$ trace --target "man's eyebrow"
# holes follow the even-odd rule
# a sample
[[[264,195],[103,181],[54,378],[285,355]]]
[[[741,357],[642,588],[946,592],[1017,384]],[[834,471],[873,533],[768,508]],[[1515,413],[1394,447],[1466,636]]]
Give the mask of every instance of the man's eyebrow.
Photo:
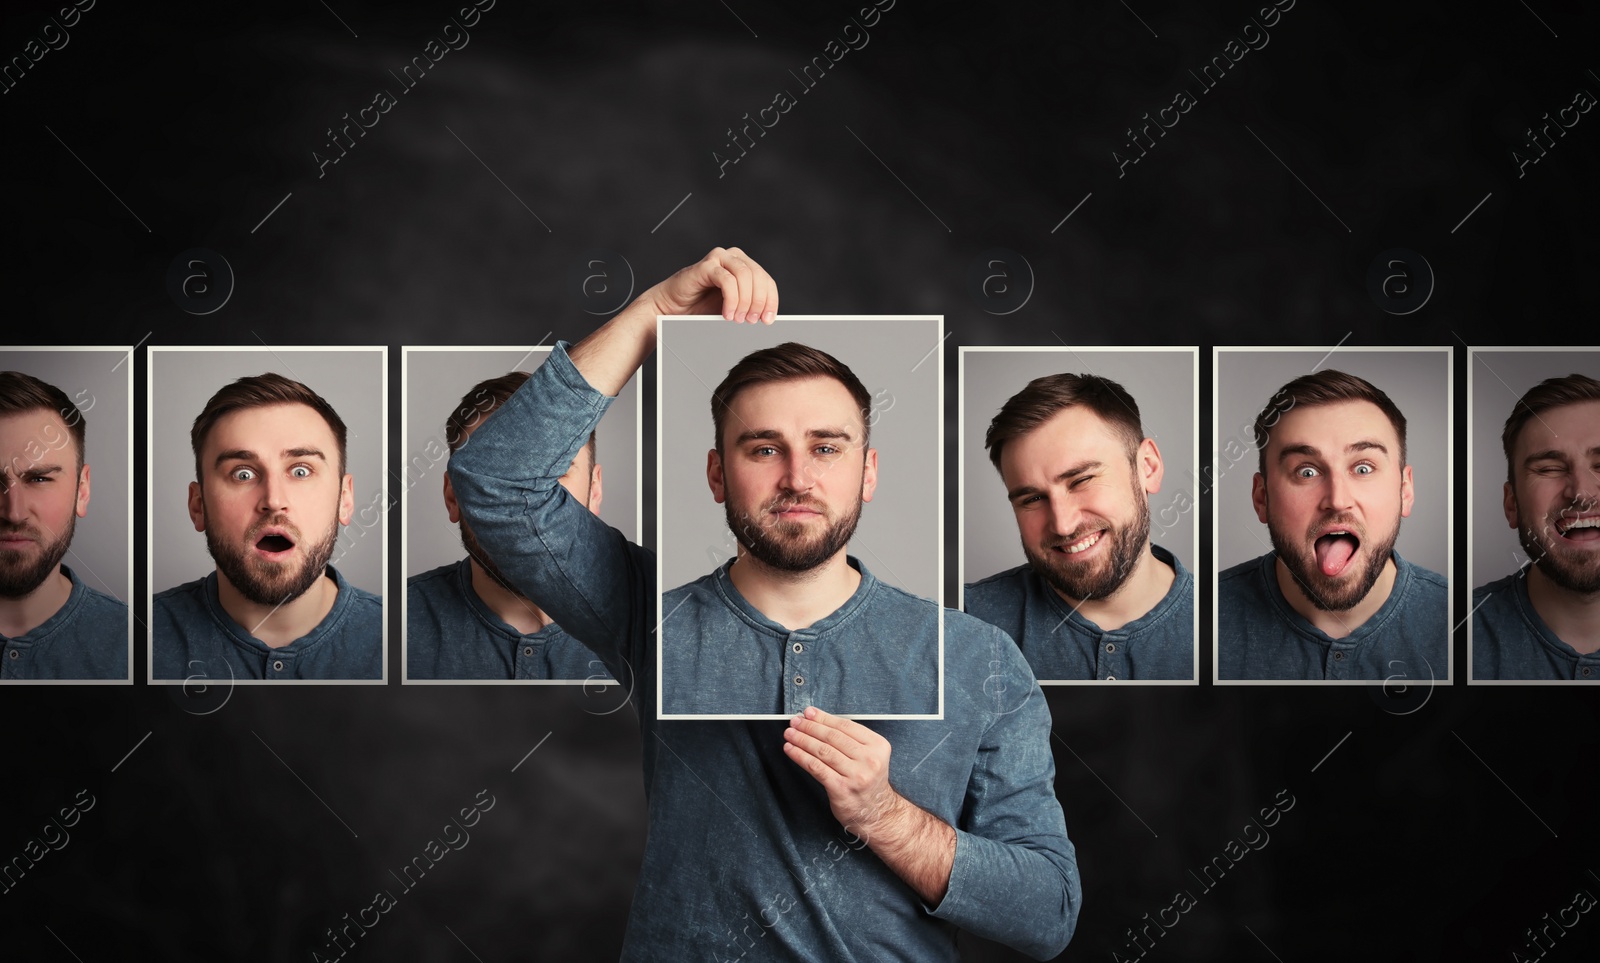
[[[1321,457],[1321,451],[1314,446],[1302,443],[1302,444],[1287,445],[1280,451],[1278,459],[1280,463],[1293,455],[1298,455],[1315,458]]]
[[[750,429],[739,434],[735,440],[735,445],[741,445],[749,441],[760,440],[782,440],[785,436],[778,429]],[[847,429],[838,427],[824,427],[807,430],[806,434],[809,438],[818,439],[841,439],[847,441],[854,441],[854,434]]]
[[[1353,453],[1362,451],[1375,450],[1380,451],[1387,456],[1390,450],[1383,444],[1375,440],[1365,439],[1348,444],[1345,449],[1346,453]]]
[[[1068,481],[1083,473],[1100,469],[1104,467],[1103,462],[1096,460],[1088,460],[1072,465],[1054,477],[1053,481]],[[1041,490],[1036,487],[1023,485],[1009,490],[1007,494],[1008,500],[1013,500],[1024,495],[1038,494]]]
[[[215,459],[214,467],[220,467],[224,462],[237,460],[244,461],[256,461],[261,460],[255,451],[242,449],[236,449],[220,452]],[[297,447],[283,450],[282,455],[289,458],[298,458],[315,457],[327,462],[326,456],[320,449],[313,447]]]

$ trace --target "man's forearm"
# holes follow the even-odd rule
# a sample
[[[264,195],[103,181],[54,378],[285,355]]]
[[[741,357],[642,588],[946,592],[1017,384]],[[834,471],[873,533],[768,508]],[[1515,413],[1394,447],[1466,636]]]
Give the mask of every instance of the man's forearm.
[[[569,351],[571,361],[590,386],[608,396],[616,396],[655,348],[658,308],[647,292]]]
[[[950,825],[895,792],[886,812],[871,829],[861,834],[875,854],[931,906],[937,906],[945,897],[954,863],[957,833]]]

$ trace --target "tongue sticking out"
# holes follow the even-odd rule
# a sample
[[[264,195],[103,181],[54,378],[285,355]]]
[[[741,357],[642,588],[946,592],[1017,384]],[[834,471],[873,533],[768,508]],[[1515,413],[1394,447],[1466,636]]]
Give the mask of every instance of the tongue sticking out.
[[[1353,536],[1345,534],[1325,535],[1315,541],[1315,551],[1319,566],[1324,575],[1332,577],[1340,574],[1348,564],[1358,546],[1358,542]]]

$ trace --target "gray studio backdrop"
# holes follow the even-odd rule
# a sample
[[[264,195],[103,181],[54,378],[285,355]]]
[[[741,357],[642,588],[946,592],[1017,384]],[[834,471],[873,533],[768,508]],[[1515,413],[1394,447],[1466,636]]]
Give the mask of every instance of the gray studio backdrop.
[[[1470,541],[1470,584],[1475,587],[1515,572],[1527,559],[1514,530],[1506,523],[1502,509],[1503,488],[1508,473],[1500,438],[1504,423],[1521,395],[1544,379],[1577,373],[1600,378],[1600,352],[1550,351],[1475,351],[1470,356],[1470,427],[1472,452],[1467,492]]]
[[[216,567],[206,548],[204,533],[195,532],[187,511],[188,484],[196,478],[189,433],[194,421],[214,392],[242,377],[274,372],[306,384],[332,406],[347,426],[347,470],[353,477],[354,511],[349,525],[341,529],[332,564],[355,586],[383,595],[382,565],[387,513],[382,455],[385,432],[384,352],[379,349],[350,350],[271,348],[229,348],[199,351],[152,348],[149,353],[150,401],[150,527],[151,553],[150,592],[157,593],[208,574]]]
[[[1334,369],[1362,377],[1387,394],[1407,420],[1407,459],[1412,466],[1415,495],[1412,515],[1403,519],[1395,548],[1407,561],[1448,576],[1448,423],[1449,354],[1443,349],[1416,351],[1340,348],[1336,350],[1275,351],[1219,350],[1216,354],[1216,398],[1213,475],[1216,492],[1217,572],[1272,550],[1266,526],[1257,520],[1251,501],[1251,482],[1258,460],[1251,427],[1258,413],[1285,383],[1314,370]],[[1229,440],[1235,440],[1249,453],[1229,467]]]
[[[851,369],[875,399],[871,443],[878,451],[878,485],[872,502],[865,505],[849,551],[880,579],[925,598],[938,598],[938,564],[942,550],[938,530],[941,508],[937,484],[941,414],[938,395],[942,366],[937,347],[944,330],[939,320],[832,319],[801,320],[780,318],[772,326],[737,324],[720,319],[668,319],[663,322],[658,350],[661,425],[659,444],[662,507],[660,529],[661,589],[671,589],[707,574],[736,552],[722,506],[714,501],[705,476],[707,454],[714,442],[709,396],[731,367],[749,352],[794,340],[831,353]]]
[[[437,453],[447,451],[444,421],[478,382],[516,370],[531,372],[549,358],[549,347],[535,349],[460,349],[406,348],[404,357],[406,422],[401,456],[404,467],[401,497],[406,545],[405,576],[410,577],[465,557],[457,526],[449,521],[443,498],[443,478],[448,462],[437,459]],[[637,474],[639,458],[638,377],[630,379],[596,430],[597,457],[602,468],[603,498],[599,517],[633,541],[640,541]]]
[[[34,350],[8,347],[0,351],[0,370],[16,370],[56,386],[81,408],[86,432],[86,461],[90,468],[91,498],[86,518],[77,519],[73,540],[64,561],[86,584],[126,602],[131,600],[129,549],[131,535],[129,507],[130,482],[129,391],[132,363],[127,351],[76,350]]]
[[[1025,563],[1013,510],[1005,496],[1005,488],[984,447],[985,431],[1004,402],[1035,378],[1068,372],[1104,376],[1122,385],[1135,400],[1145,433],[1155,441],[1165,465],[1161,491],[1150,496],[1151,541],[1172,551],[1186,567],[1195,572],[1196,467],[1195,454],[1195,349],[1147,351],[1047,348],[961,352],[963,429],[959,445],[963,490],[962,582],[969,583]]]

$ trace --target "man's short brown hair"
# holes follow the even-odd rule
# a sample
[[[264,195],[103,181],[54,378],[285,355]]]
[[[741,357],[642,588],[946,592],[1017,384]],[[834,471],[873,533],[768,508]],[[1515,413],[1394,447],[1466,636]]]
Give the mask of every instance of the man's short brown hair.
[[[1300,376],[1285,384],[1259,413],[1254,422],[1254,439],[1258,449],[1258,471],[1264,476],[1266,472],[1266,451],[1270,438],[1270,429],[1275,426],[1285,412],[1294,408],[1324,406],[1351,401],[1363,401],[1376,405],[1389,420],[1397,435],[1399,446],[1399,465],[1406,466],[1406,418],[1384,392],[1360,377],[1333,369],[1328,369]]]
[[[712,394],[711,405],[715,435],[715,449],[719,454],[723,452],[724,427],[728,410],[740,392],[752,386],[818,377],[828,377],[839,381],[850,393],[861,411],[864,427],[862,449],[864,454],[870,440],[872,397],[850,368],[828,353],[812,347],[793,342],[787,342],[776,346],[759,350],[748,355],[735,364]]]
[[[341,478],[345,473],[347,428],[331,405],[304,384],[270,372],[262,375],[243,377],[215,392],[193,424],[191,431],[191,443],[195,458],[197,480],[203,480],[201,454],[210,431],[221,418],[236,411],[290,404],[302,404],[313,409],[323,418],[334,435],[337,443],[339,471]]]
[[[992,420],[985,434],[985,445],[992,463],[999,470],[1004,446],[1010,441],[1031,432],[1063,410],[1073,406],[1082,406],[1106,422],[1123,438],[1130,461],[1134,460],[1145,436],[1137,404],[1129,393],[1118,383],[1101,375],[1061,373],[1036,378],[1005,402]]]
[[[1530,419],[1547,410],[1590,401],[1600,401],[1600,381],[1581,374],[1574,373],[1564,377],[1548,378],[1528,390],[1515,405],[1502,430],[1502,444],[1507,463],[1508,481],[1514,482],[1512,459],[1516,441],[1522,429]]]
[[[445,439],[448,449],[453,453],[465,444],[471,432],[477,428],[487,416],[506,402],[531,376],[526,372],[513,371],[480,382],[467,392],[446,420]],[[589,451],[592,467],[596,462],[596,436],[592,431],[584,447]]]
[[[63,420],[76,444],[77,466],[80,473],[85,460],[86,423],[82,412],[72,400],[58,388],[33,376],[15,371],[0,371],[0,415],[21,414],[39,410],[56,412]]]

